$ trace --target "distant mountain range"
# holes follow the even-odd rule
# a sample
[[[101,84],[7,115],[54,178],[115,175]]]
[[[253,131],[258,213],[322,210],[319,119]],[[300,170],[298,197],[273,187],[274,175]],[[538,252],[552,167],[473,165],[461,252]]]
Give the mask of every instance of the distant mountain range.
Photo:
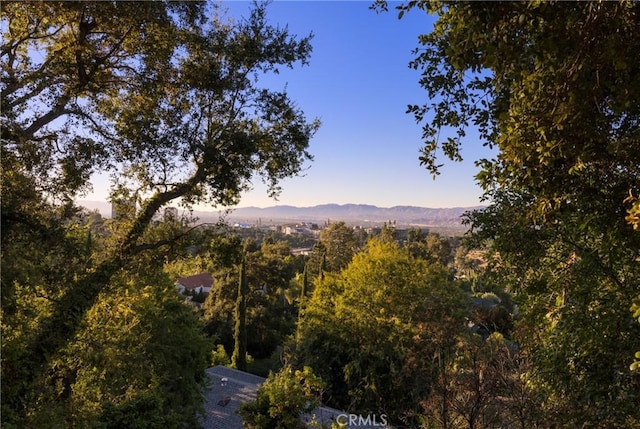
[[[450,227],[461,227],[461,217],[463,213],[483,206],[444,208],[430,208],[411,206],[397,206],[386,208],[363,204],[325,204],[309,207],[301,207],[282,205],[263,208],[253,207],[235,208],[225,217],[230,221],[241,223],[254,224],[259,221],[263,224],[302,222],[323,224],[327,222],[343,221],[350,224],[371,225],[381,225],[386,222],[395,222],[397,226]],[[98,210],[105,216],[110,216],[110,205],[104,202],[86,201],[79,201],[79,204],[93,210]],[[218,219],[221,211],[194,211],[194,215],[202,221],[214,221]]]
[[[461,226],[461,215],[470,210],[481,208],[483,206],[469,207],[441,208],[428,208],[412,206],[396,206],[388,208],[383,208],[372,205],[356,204],[324,204],[310,207],[298,207],[285,205],[262,208],[255,207],[237,208],[227,217],[230,219],[245,220],[250,223],[258,219],[263,222],[274,223],[284,221],[295,221],[323,223],[330,221],[343,221],[350,224],[375,225],[380,225],[386,222],[394,222],[399,226],[403,225],[424,226]]]

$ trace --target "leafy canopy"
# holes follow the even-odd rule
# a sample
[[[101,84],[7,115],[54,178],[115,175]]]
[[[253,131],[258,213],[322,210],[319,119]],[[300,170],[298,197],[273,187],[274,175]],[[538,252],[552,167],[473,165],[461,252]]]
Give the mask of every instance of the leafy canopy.
[[[309,120],[284,91],[263,87],[261,77],[308,61],[311,52],[310,37],[297,37],[267,22],[265,4],[255,4],[249,17],[232,23],[215,4],[200,2],[2,2],[0,59],[2,203],[2,323],[19,326],[16,305],[31,293],[45,294],[48,304],[35,317],[39,322],[18,335],[20,353],[3,361],[3,397],[11,398],[2,413],[19,421],[40,405],[28,399],[48,373],[56,373],[55,361],[81,331],[84,318],[109,290],[123,291],[122,284],[113,280],[123,271],[134,270],[149,254],[154,261],[163,260],[163,251],[187,233],[183,228],[167,229],[165,234],[151,233],[154,216],[165,205],[176,201],[189,208],[194,202],[222,206],[234,203],[257,175],[267,182],[272,195],[277,194],[279,180],[296,174],[311,157],[307,145],[320,124]],[[110,171],[113,179],[112,203],[129,211],[112,223],[112,233],[102,247],[93,246],[91,237],[77,232],[78,212],[72,200],[89,189],[92,173]],[[4,371],[19,367],[25,368],[8,378]],[[25,249],[34,249],[33,259],[24,257]]]
[[[412,257],[407,249],[401,249],[395,242],[372,238],[364,250],[356,254],[347,267],[337,274],[329,273],[317,282],[310,298],[301,313],[296,340],[295,359],[310,367],[328,383],[327,398],[334,406],[356,412],[378,411],[387,413],[392,421],[409,423],[420,408],[415,398],[426,397],[432,388],[437,368],[435,357],[441,350],[455,343],[457,334],[462,331],[465,309],[463,292],[453,284],[446,269],[441,265]]]
[[[624,218],[632,222],[636,207],[626,197],[640,192],[640,91],[638,50],[640,46],[640,10],[637,2],[505,2],[494,4],[473,2],[408,1],[396,6],[400,15],[416,8],[439,16],[431,33],[419,36],[419,46],[410,66],[423,72],[420,82],[428,102],[407,108],[423,126],[424,145],[420,161],[433,173],[437,173],[436,151],[441,150],[451,159],[459,159],[468,128],[478,128],[481,142],[497,148],[496,158],[478,160],[481,170],[477,177],[490,204],[485,210],[467,216],[478,244],[490,243],[494,258],[490,265],[497,281],[518,294],[522,312],[519,335],[533,362],[532,375],[544,400],[543,409],[557,426],[605,425],[624,428],[637,423],[637,376],[627,371],[638,345],[638,328],[627,311],[639,285],[640,238]],[[374,6],[385,10],[387,2],[378,0]],[[440,140],[440,132],[454,136]]]

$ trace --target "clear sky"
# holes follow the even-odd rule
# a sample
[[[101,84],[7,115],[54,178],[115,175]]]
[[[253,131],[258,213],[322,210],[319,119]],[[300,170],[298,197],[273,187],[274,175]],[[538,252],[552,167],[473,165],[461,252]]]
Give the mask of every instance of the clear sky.
[[[268,83],[275,89],[287,88],[289,95],[310,118],[317,117],[323,124],[311,142],[310,151],[316,159],[307,166],[303,176],[285,180],[281,183],[283,190],[277,202],[269,198],[264,185],[257,181],[253,191],[243,196],[239,207],[282,205],[310,206],[328,203],[370,204],[385,207],[408,205],[427,207],[450,207],[479,205],[482,192],[473,179],[477,171],[473,160],[491,156],[491,152],[476,141],[470,140],[463,148],[464,163],[452,163],[440,157],[445,165],[435,180],[418,162],[421,128],[410,115],[405,113],[408,104],[421,104],[427,101],[427,93],[417,84],[421,73],[408,67],[413,51],[418,46],[417,35],[430,32],[435,18],[419,10],[412,11],[399,20],[391,2],[389,12],[379,14],[369,9],[371,1],[275,1],[268,8],[268,19],[274,24],[288,26],[290,33],[302,36],[313,33],[311,58],[308,66],[284,70]],[[248,16],[250,3],[242,1],[223,1],[232,16]],[[95,192],[84,199],[106,199],[105,191],[97,184]]]

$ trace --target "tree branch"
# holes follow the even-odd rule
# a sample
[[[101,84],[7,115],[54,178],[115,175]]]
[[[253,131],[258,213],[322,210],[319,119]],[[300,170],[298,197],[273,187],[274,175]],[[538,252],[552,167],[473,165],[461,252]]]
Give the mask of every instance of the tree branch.
[[[172,237],[168,239],[161,240],[151,243],[146,243],[135,246],[132,250],[135,254],[148,250],[153,250],[167,245],[172,244],[181,239],[187,236],[196,229],[206,226],[216,225],[212,223],[203,223],[192,227],[188,229],[182,233]]]

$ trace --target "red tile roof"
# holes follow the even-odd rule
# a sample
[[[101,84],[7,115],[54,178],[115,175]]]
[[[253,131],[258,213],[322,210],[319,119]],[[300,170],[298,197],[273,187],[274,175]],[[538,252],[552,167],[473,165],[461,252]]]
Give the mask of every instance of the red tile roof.
[[[187,289],[195,289],[199,287],[210,288],[213,284],[213,279],[211,275],[207,273],[202,273],[186,277],[180,278],[176,282],[181,285]]]

